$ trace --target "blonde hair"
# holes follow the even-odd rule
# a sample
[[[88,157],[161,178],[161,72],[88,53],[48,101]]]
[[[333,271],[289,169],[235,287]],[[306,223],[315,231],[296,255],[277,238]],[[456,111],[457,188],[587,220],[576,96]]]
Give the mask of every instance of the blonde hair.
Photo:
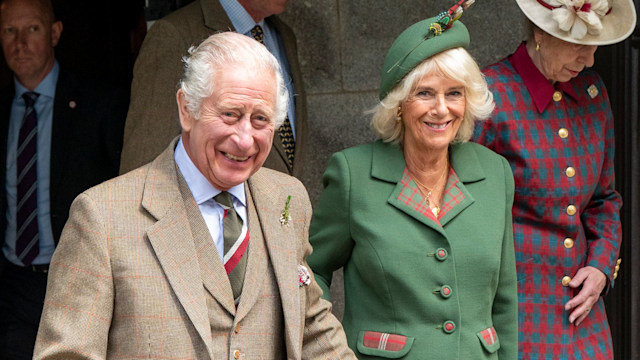
[[[377,106],[367,112],[373,114],[371,125],[379,138],[386,142],[402,143],[404,135],[404,126],[402,121],[396,121],[398,107],[407,100],[412,91],[423,77],[433,75],[445,77],[463,83],[465,90],[465,111],[462,122],[453,142],[467,142],[473,134],[475,120],[484,120],[490,116],[495,106],[492,93],[488,89],[487,83],[476,62],[466,50],[460,47],[444,51],[425,60],[408,73],[388,94]]]

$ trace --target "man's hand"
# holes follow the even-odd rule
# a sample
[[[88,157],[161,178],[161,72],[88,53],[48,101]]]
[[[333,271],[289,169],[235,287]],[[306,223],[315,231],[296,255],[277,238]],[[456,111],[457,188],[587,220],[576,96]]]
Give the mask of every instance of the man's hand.
[[[595,267],[587,266],[578,270],[569,284],[570,288],[577,288],[582,286],[580,292],[565,304],[565,311],[571,311],[569,317],[569,322],[577,326],[587,317],[592,307],[598,300],[606,284],[606,277],[604,273]]]

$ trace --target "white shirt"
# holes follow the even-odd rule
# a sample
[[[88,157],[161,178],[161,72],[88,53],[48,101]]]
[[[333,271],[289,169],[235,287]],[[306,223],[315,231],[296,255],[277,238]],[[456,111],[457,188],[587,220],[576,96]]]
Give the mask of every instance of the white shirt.
[[[221,192],[212,185],[197,168],[188,155],[185,149],[181,139],[180,139],[177,144],[174,154],[174,158],[177,165],[199,208],[220,256],[223,261],[224,253],[224,245],[223,226],[224,210],[213,198]],[[233,204],[236,211],[243,221],[243,232],[248,226],[246,198],[244,182],[227,190],[233,197]]]

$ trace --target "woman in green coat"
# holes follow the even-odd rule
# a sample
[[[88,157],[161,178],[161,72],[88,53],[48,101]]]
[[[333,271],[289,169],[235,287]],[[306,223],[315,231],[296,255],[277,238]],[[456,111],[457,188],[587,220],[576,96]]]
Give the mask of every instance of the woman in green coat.
[[[360,359],[400,358],[405,359],[517,359],[517,291],[511,213],[514,191],[513,177],[507,160],[484,147],[467,141],[473,132],[474,120],[488,117],[494,108],[493,99],[476,63],[464,49],[469,43],[469,34],[461,22],[450,22],[457,15],[453,12],[448,19],[431,18],[413,25],[402,33],[389,50],[382,73],[380,103],[375,109],[372,124],[381,140],[335,153],[322,179],[325,187],[311,224],[310,237],[314,250],[308,261],[327,299],[333,271],[344,267],[345,309],[343,321],[349,344]]]

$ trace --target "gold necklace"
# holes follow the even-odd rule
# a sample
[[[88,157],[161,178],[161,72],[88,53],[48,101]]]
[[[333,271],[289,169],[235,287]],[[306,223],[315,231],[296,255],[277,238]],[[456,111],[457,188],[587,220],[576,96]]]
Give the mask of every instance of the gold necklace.
[[[413,177],[413,181],[418,185],[418,189],[423,196],[424,200],[423,201],[426,205],[431,211],[436,218],[438,217],[440,210],[440,206],[434,203],[434,207],[431,208],[430,196],[432,195],[432,189],[426,186],[419,181],[417,177]],[[436,186],[445,175],[449,167],[448,159],[447,157],[447,162],[445,167],[441,175],[436,182]],[[427,190],[426,196],[422,188]]]

